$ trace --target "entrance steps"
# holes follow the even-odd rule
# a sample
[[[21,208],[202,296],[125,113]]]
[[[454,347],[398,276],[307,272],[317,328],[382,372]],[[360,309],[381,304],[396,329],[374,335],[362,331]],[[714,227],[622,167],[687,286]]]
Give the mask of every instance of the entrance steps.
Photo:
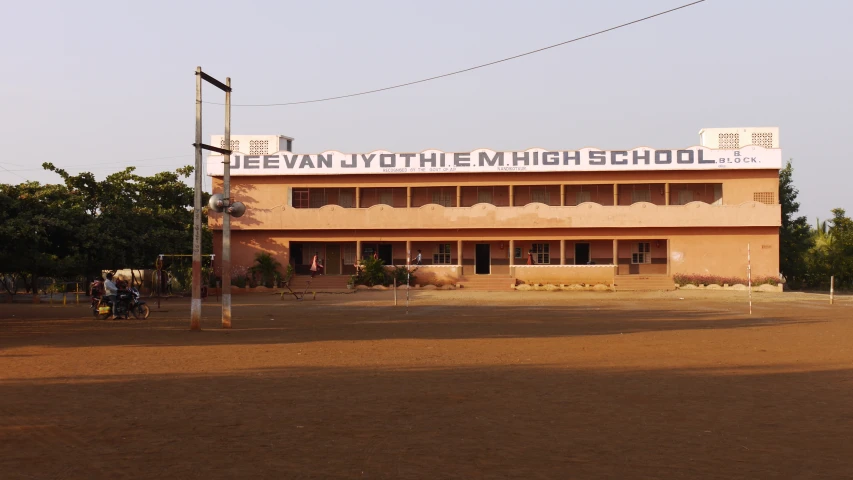
[[[465,290],[490,291],[508,291],[513,290],[512,286],[517,282],[511,275],[473,275],[471,276],[465,276],[459,279],[456,286],[461,287]]]
[[[304,290],[309,280],[311,281],[309,289],[313,291],[319,290],[340,289],[346,289],[349,276],[345,275],[316,275],[313,279],[308,275],[298,275],[293,277],[290,283],[292,289],[296,291],[300,291]]]
[[[668,291],[675,290],[675,284],[671,276],[665,275],[617,275],[615,278],[615,291]]]

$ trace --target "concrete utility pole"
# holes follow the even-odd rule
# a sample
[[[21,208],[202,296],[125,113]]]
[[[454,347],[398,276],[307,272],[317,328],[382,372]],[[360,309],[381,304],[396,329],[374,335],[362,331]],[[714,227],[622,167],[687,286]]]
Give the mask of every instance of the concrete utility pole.
[[[231,328],[231,215],[227,211],[223,216],[222,243],[222,328]],[[229,89],[225,91],[225,116],[224,147],[230,150],[231,90],[231,81],[230,77],[226,77],[226,85]],[[224,156],[223,187],[223,195],[227,203],[231,203],[230,182],[230,155]]]
[[[200,330],[201,310],[201,236],[202,160],[202,71],[200,65],[196,70],[196,114],[195,137],[195,166],[193,232],[192,264],[191,330]]]
[[[229,206],[228,212],[236,209],[235,216],[240,216],[245,209],[242,204],[232,204],[228,198],[230,194],[230,156],[232,152],[230,148],[230,77],[225,85],[202,71],[201,67],[197,67],[195,72],[196,78],[196,133],[194,146],[195,150],[195,180],[193,240],[191,321],[191,330],[200,330],[201,312],[201,227],[201,217],[202,179],[203,171],[201,149],[217,152],[225,156],[224,200],[212,198],[211,206],[219,212],[223,211],[223,206]],[[202,143],[202,79],[222,90],[226,93],[225,148],[220,148]],[[223,249],[223,281],[227,278],[228,283],[224,285],[223,296],[223,328],[230,328],[230,308],[231,304],[230,283],[230,213],[225,213],[223,243],[229,247]],[[226,302],[227,304],[227,325],[226,322]]]

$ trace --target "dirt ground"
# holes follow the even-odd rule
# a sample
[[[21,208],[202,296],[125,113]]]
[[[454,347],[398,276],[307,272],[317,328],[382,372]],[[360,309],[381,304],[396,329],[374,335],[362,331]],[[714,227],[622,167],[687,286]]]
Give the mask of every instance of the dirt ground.
[[[659,478],[782,479],[853,478],[853,298],[843,297],[830,307],[826,296],[798,294],[755,294],[754,314],[747,315],[746,292],[704,292],[626,293],[421,291],[413,293],[407,314],[403,291],[395,308],[390,292],[325,295],[299,302],[270,295],[234,296],[234,329],[219,329],[219,306],[213,298],[204,304],[203,332],[190,332],[187,300],[168,300],[145,321],[94,321],[86,306],[0,305],[0,475],[3,479],[60,478],[480,479]]]

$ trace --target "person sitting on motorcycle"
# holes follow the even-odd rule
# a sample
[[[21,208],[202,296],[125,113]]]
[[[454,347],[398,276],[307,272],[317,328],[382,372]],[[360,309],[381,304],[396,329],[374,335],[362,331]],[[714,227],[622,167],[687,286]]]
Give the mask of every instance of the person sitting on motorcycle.
[[[117,291],[118,290],[116,285],[113,281],[113,274],[109,272],[106,276],[106,279],[104,283],[105,292],[106,294],[104,298],[111,309],[111,315],[110,320],[115,319],[115,303]]]

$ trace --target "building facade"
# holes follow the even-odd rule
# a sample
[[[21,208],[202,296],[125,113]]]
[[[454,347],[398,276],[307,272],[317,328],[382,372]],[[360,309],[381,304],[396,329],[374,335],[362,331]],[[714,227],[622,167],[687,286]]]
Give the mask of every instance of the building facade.
[[[292,138],[277,136],[231,136],[231,198],[248,206],[245,216],[232,219],[232,263],[236,274],[253,264],[255,254],[264,251],[306,275],[314,253],[323,261],[326,275],[345,279],[356,271],[358,259],[377,256],[390,265],[415,264],[420,253],[419,283],[463,283],[486,275],[514,282],[569,284],[576,283],[617,285],[630,280],[643,280],[655,285],[670,285],[674,273],[746,278],[748,245],[753,276],[779,276],[779,230],[782,215],[778,197],[778,176],[782,161],[777,128],[728,128],[700,130],[700,146],[679,149],[636,148],[629,150],[553,150],[445,152],[394,153],[381,151],[355,155],[332,151],[316,154],[292,154]],[[223,156],[210,156],[207,166],[215,194],[222,191]],[[221,214],[209,215],[217,257],[221,248]],[[222,136],[213,136],[213,145],[224,145]]]

